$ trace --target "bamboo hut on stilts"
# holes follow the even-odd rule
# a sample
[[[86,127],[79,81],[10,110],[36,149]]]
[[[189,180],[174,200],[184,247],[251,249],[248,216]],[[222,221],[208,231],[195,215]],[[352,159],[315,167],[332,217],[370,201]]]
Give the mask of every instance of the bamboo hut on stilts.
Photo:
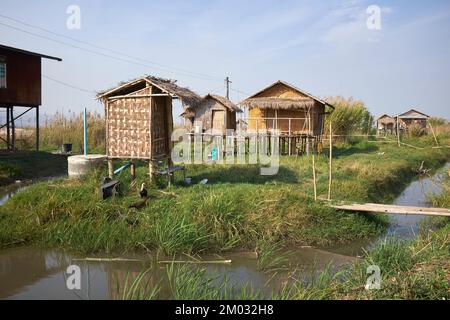
[[[311,153],[321,149],[322,139],[325,123],[326,107],[334,108],[333,106],[322,100],[294,86],[283,81],[278,81],[240,102],[241,106],[248,108],[247,132],[252,132],[258,134],[262,131],[270,133],[278,132],[279,136],[279,144],[281,153],[290,155],[295,154]]]
[[[112,89],[99,93],[96,97],[104,103],[106,118],[106,149],[111,177],[113,170],[113,159],[123,159],[130,160],[132,164],[137,160],[149,161],[149,173],[152,178],[155,174],[158,162],[166,162],[168,169],[172,167],[171,153],[172,149],[171,137],[173,129],[172,100],[180,99],[185,108],[194,108],[203,101],[195,92],[177,85],[175,81],[150,76],[147,76],[124,83]]]

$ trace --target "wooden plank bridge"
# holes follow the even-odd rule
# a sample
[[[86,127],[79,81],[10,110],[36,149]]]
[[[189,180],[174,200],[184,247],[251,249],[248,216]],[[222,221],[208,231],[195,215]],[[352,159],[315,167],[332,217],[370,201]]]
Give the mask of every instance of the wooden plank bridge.
[[[389,214],[399,214],[414,215],[437,216],[446,216],[450,217],[450,209],[440,208],[430,208],[409,206],[397,205],[391,205],[368,203],[363,204],[351,204],[329,205],[333,208],[341,210],[357,212],[367,212]]]

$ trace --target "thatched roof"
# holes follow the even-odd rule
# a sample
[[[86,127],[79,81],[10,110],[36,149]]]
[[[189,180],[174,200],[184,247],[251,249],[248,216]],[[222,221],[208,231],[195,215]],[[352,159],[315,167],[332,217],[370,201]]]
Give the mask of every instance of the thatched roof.
[[[236,105],[228,99],[224,97],[217,95],[211,94],[209,94],[205,96],[204,99],[213,99],[215,100],[230,110],[238,113],[242,113],[243,111]]]
[[[257,107],[261,109],[303,109],[312,107],[316,104],[322,104],[320,105],[328,106],[334,109],[334,106],[286,82],[279,80],[278,81],[265,88],[249,97],[241,102],[239,104],[250,108]],[[291,97],[287,98],[277,97],[261,97],[260,95],[265,92],[280,84],[281,84],[301,94],[303,97]]]
[[[244,102],[240,103],[250,108],[257,107],[261,109],[303,109],[313,107],[315,103],[314,99],[308,98],[290,98],[264,97],[259,98],[254,98],[248,99]]]
[[[97,95],[97,99],[106,99],[114,96],[124,92],[127,94],[140,90],[143,85],[149,84],[158,88],[163,92],[169,94],[173,98],[179,98],[185,107],[196,106],[202,102],[202,98],[194,92],[187,88],[181,87],[177,85],[175,80],[166,79],[150,76],[147,76],[126,82],[121,82],[117,87],[100,92]],[[134,87],[137,90],[133,90]]]
[[[185,108],[184,112],[180,114],[180,117],[189,118],[195,117],[195,109],[199,107],[201,107],[199,106],[207,101],[207,100],[212,99],[216,101],[221,104],[228,109],[233,112],[242,113],[243,111],[236,105],[232,102],[226,98],[221,96],[212,94],[208,94],[203,98],[201,104],[197,104],[195,107],[191,107]]]

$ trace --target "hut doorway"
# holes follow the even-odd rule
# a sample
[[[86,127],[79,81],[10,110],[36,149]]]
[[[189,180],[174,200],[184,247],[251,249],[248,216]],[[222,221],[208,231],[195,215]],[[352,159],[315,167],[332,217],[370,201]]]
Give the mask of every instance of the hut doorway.
[[[220,110],[215,110],[213,111],[212,112],[212,130],[215,131],[221,131],[221,132],[225,130],[225,112]]]

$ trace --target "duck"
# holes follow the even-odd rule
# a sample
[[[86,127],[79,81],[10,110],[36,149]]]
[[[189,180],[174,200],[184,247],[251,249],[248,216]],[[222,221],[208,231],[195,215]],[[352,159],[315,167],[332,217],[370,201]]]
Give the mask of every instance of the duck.
[[[145,207],[150,197],[149,196],[146,187],[145,183],[142,183],[141,188],[139,194],[141,198],[140,200],[132,204],[129,208],[141,209]]]
[[[140,191],[140,193],[139,193],[141,198],[147,198],[148,196],[148,192],[146,188],[146,184],[144,183],[142,183]]]

